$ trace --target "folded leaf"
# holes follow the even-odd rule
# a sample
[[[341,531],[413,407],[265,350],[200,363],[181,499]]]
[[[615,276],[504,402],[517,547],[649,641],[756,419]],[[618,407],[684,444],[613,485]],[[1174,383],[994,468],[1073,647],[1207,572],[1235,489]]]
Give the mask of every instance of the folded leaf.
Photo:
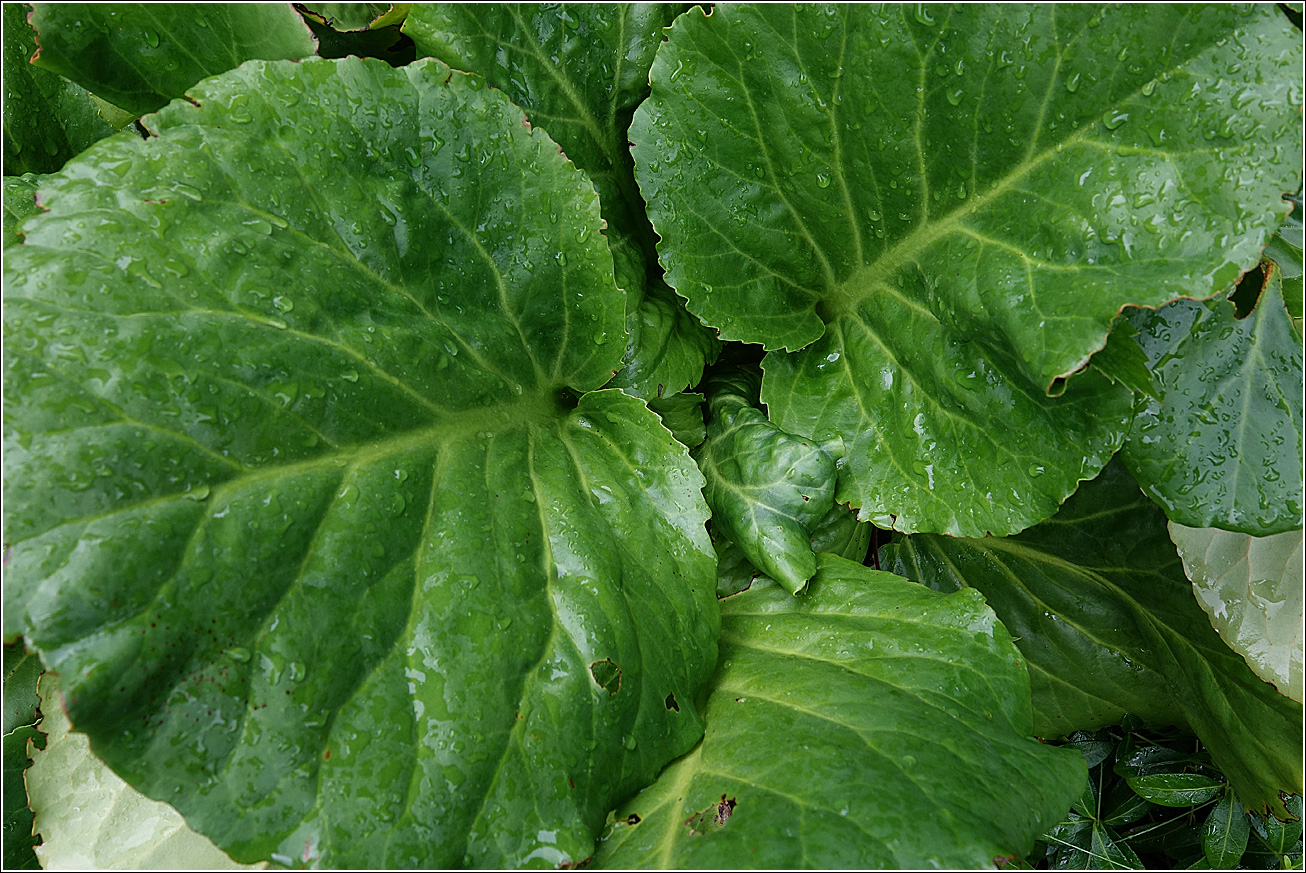
[[[3,615],[61,675],[70,719],[111,767],[147,796],[165,799],[238,861],[309,853],[326,867],[434,867],[577,862],[587,857],[608,810],[698,741],[703,726],[692,704],[669,710],[667,697],[691,702],[715,663],[718,616],[700,473],[644,402],[600,387],[621,361],[624,313],[591,184],[500,92],[431,60],[396,70],[377,60],[253,62],[194,87],[198,107],[178,100],[150,119],[152,139],[110,138],[40,188],[47,211],[24,222],[25,242],[5,253],[5,524],[10,543]]]
[[[754,372],[734,367],[707,379],[709,416],[706,441],[695,457],[706,480],[704,495],[712,511],[712,526],[735,543],[753,565],[792,592],[797,594],[816,571],[816,561],[810,539],[818,523],[834,506],[835,462],[819,445],[784,432],[769,421],[765,413],[756,407],[759,380]]]
[[[186,94],[201,79],[230,70],[249,59],[297,59],[312,56],[315,48],[309,28],[288,3],[215,4],[75,3],[35,3],[31,21],[37,32],[40,50],[34,61],[41,69],[58,74],[138,117]]]
[[[1127,711],[1153,724],[1186,724],[1197,734],[1238,795],[1252,808],[1283,813],[1282,793],[1302,792],[1301,708],[1259,678],[1219,637],[1196,602],[1168,534],[1163,513],[1142,493],[1120,464],[1113,464],[1069,500],[1055,518],[1013,538],[958,539],[928,535],[913,536],[884,548],[881,559],[886,568],[945,592],[972,586],[982,592],[1028,660],[1034,696],[1036,732],[1048,738],[1114,723]]]
[[[29,173],[48,173],[60,169],[64,163],[94,142],[115,132],[100,115],[94,101],[84,88],[28,63],[36,50],[36,36],[28,22],[29,4],[8,2],[3,4],[3,73],[5,88],[3,107],[3,162],[5,176]]]
[[[1031,742],[1028,686],[1023,664],[1004,629],[974,591],[942,597],[921,586],[823,553],[807,594],[796,599],[775,583],[758,581],[751,590],[722,600],[721,664],[706,703],[707,734],[699,748],[667,769],[654,784],[615,812],[615,825],[595,855],[600,868],[976,868],[990,866],[996,857],[1026,854],[1039,834],[1056,822],[1084,786],[1086,771],[1080,753]]]
[[[682,444],[691,449],[701,444],[706,437],[706,432],[702,408],[705,398],[702,394],[681,392],[664,398],[652,399],[648,401],[650,409],[659,415],[665,425]]]
[[[632,111],[649,94],[648,72],[663,32],[683,7],[670,4],[452,4],[414,3],[402,29],[415,41],[419,54],[438,57],[456,68],[480,74],[525,109],[532,124],[544,128],[576,165],[589,174],[597,189],[616,266],[618,285],[629,292],[627,329],[631,335],[622,368],[610,385],[645,399],[673,394],[696,384],[721,347],[715,336],[685,311],[683,302],[659,280],[649,276],[655,241],[635,179],[627,136]]]
[[[1171,520],[1190,527],[1216,527],[1261,537],[1302,527],[1304,510],[1302,453],[1306,450],[1302,427],[1303,350],[1284,306],[1278,269],[1271,269],[1257,304],[1247,318],[1236,319],[1233,305],[1226,301],[1177,301],[1155,311],[1141,310],[1128,314],[1151,363],[1157,397],[1143,399],[1121,456],[1146,492],[1160,503]]]
[[[1192,580],[1194,592],[1217,632],[1232,649],[1242,655],[1259,676],[1299,703],[1303,701],[1303,640],[1306,636],[1306,607],[1303,603],[1303,530],[1291,531],[1267,537],[1256,537],[1213,529],[1196,529],[1169,522],[1169,532],[1183,562],[1185,574]]]
[[[1300,67],[1300,38],[1271,7],[1036,5],[1013,9],[996,4],[802,7],[746,3],[682,15],[652,67],[652,96],[636,112],[631,129],[637,177],[648,204],[668,282],[721,337],[794,352],[767,356],[762,397],[780,428],[847,447],[838,498],[883,527],[968,535],[1013,533],[1044,518],[1109,460],[1129,419],[1125,389],[1108,385],[1095,370],[1074,378],[1059,404],[1048,400],[1102,345],[1121,307],[1217,293],[1253,264],[1287,209],[1280,195],[1296,185],[1300,121],[1299,93],[1288,85]]]

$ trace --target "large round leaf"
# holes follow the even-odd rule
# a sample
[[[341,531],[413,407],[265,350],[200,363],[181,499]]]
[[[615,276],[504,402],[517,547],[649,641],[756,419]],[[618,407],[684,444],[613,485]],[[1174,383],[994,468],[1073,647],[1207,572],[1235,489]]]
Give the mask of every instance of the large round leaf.
[[[681,10],[673,4],[476,4],[414,3],[403,26],[421,53],[436,57],[456,68],[480,74],[526,110],[533,125],[543,127],[565,152],[595,183],[614,259],[618,284],[628,292],[627,327],[631,334],[623,364],[612,385],[640,397],[655,398],[685,390],[700,380],[705,362],[714,360],[720,348],[715,336],[686,311],[683,302],[656,276],[654,238],[635,179],[627,133],[634,108],[649,95],[649,70],[664,30]]]
[[[1121,464],[1110,464],[1098,478],[1082,486],[1054,518],[1015,537],[974,539],[926,535],[910,536],[884,549],[884,567],[942,591],[977,588],[1016,639],[1029,664],[1037,732],[1048,739],[1113,723],[1129,712],[1152,724],[1186,724],[1198,735],[1237,794],[1250,807],[1284,816],[1283,796],[1302,793],[1301,708],[1259,678],[1217,634],[1196,601],[1169,536],[1163,512],[1144,495]]]
[[[653,94],[637,111],[631,128],[637,176],[646,195],[668,281],[721,336],[801,353],[768,356],[763,393],[777,425],[796,433],[842,442],[848,453],[840,497],[900,530],[1011,533],[1051,514],[1079,481],[1098,472],[1118,445],[1129,415],[1121,397],[1090,372],[1057,403],[1046,399],[1099,348],[1122,305],[1214,294],[1252,264],[1286,209],[1280,193],[1295,187],[1298,128],[1300,43],[1275,9],[1222,6],[978,6],[738,6],[682,15],[653,65]]]
[[[307,853],[332,866],[494,866],[583,860],[609,807],[695,743],[702,726],[692,706],[668,709],[667,696],[689,701],[714,664],[717,616],[701,474],[644,403],[612,390],[573,396],[604,383],[621,361],[623,310],[591,185],[500,93],[433,60],[395,71],[380,61],[252,63],[205,83],[148,121],[155,138],[111,137],[40,188],[45,212],[22,223],[25,242],[5,255],[6,633],[23,632],[61,678],[70,717],[104,759],[145,794],[166,799],[238,860]]]
[[[722,601],[722,662],[706,704],[708,731],[702,744],[616,813],[616,824],[595,857],[599,865],[617,868],[787,868],[880,869],[981,868],[997,857],[1026,854],[1038,835],[1056,823],[1086,783],[1083,759],[1074,750],[1049,748],[1030,740],[1029,678],[1007,632],[973,591],[943,597],[902,579],[823,553],[807,594],[795,598],[768,579]]]

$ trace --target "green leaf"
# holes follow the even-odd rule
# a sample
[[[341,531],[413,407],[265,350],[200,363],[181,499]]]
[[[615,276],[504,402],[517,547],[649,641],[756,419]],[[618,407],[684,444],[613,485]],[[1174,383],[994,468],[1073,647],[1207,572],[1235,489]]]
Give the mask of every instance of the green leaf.
[[[3,655],[4,676],[3,689],[3,792],[4,796],[3,865],[5,869],[40,869],[39,861],[33,849],[41,841],[33,835],[33,815],[28,800],[26,777],[31,761],[28,755],[28,740],[42,741],[45,737],[36,727],[41,717],[37,685],[42,669],[38,657],[25,651],[23,643],[5,645]]]
[[[1290,818],[1284,822],[1273,816],[1265,816],[1253,813],[1251,817],[1251,824],[1258,837],[1263,841],[1270,850],[1282,856],[1294,851],[1294,846],[1301,842],[1303,835],[1302,815],[1303,811],[1303,803],[1300,794],[1286,799],[1285,805]]]
[[[823,553],[806,595],[796,599],[778,584],[759,580],[750,590],[722,600],[721,662],[706,703],[707,734],[702,744],[614,814],[616,823],[595,855],[598,866],[626,868],[974,868],[991,865],[995,857],[1026,854],[1038,834],[1058,819],[1085,783],[1085,767],[1079,753],[1029,741],[1030,715],[1023,664],[1005,631],[974,591],[942,597],[919,585]]]
[[[623,310],[591,185],[500,92],[431,60],[395,70],[376,60],[252,62],[193,88],[199,107],[178,100],[156,115],[151,139],[113,138],[41,186],[46,212],[25,222],[26,242],[5,254],[5,526],[12,548],[3,613],[62,676],[70,716],[112,768],[148,796],[165,799],[239,861],[310,852],[325,867],[434,867],[578,862],[588,856],[607,812],[700,738],[703,725],[692,704],[668,710],[668,695],[690,703],[715,664],[718,616],[701,476],[687,453],[640,400],[600,387],[621,360]],[[622,671],[617,692],[595,683],[592,666],[607,659]]]
[[[1123,781],[1116,781],[1108,791],[1103,803],[1102,823],[1113,828],[1131,824],[1143,818],[1151,808],[1151,804],[1137,794]]]
[[[632,111],[649,93],[648,73],[664,29],[684,7],[668,4],[414,4],[402,29],[416,42],[419,54],[438,57],[457,69],[479,73],[525,109],[532,124],[544,128],[576,165],[590,175],[597,189],[615,262],[618,284],[628,291],[627,323],[630,339],[621,371],[611,384],[645,399],[677,393],[699,382],[705,364],[715,360],[721,346],[715,336],[685,311],[683,302],[656,277],[655,240],[635,178],[627,137]]]
[[[810,539],[818,523],[834,506],[835,462],[820,446],[778,429],[757,406],[758,375],[742,368],[734,368],[707,379],[709,417],[706,442],[695,456],[706,480],[704,495],[712,512],[713,527],[736,543],[753,565],[796,595],[817,570]]]
[[[1232,869],[1238,864],[1247,848],[1250,832],[1249,817],[1233,792],[1226,789],[1208,815],[1203,826],[1203,847],[1205,856],[1213,869]]]
[[[1279,268],[1283,283],[1282,288],[1285,305],[1289,313],[1299,342],[1302,336],[1303,305],[1303,228],[1301,203],[1299,194],[1292,198],[1294,209],[1277,233],[1271,238],[1262,255],[1262,260],[1272,262]]]
[[[366,30],[376,21],[390,12],[397,6],[411,6],[411,4],[369,3],[314,3],[302,4],[304,10],[319,16],[326,24],[338,31],[355,31]]]
[[[649,206],[669,284],[689,299],[689,309],[727,338],[800,353],[768,355],[762,394],[778,427],[822,440],[842,439],[847,451],[839,496],[881,527],[969,535],[1013,533],[1050,515],[1081,480],[1096,475],[1115,450],[1129,419],[1124,394],[1092,371],[1073,380],[1059,404],[1047,399],[1100,348],[1121,307],[1217,293],[1254,262],[1287,208],[1280,193],[1296,184],[1298,135],[1300,39],[1272,8],[1039,5],[1013,10],[999,5],[798,7],[760,4],[686,12],[652,66],[653,94],[637,111],[631,129],[637,176]]]
[[[297,59],[312,56],[315,48],[309,28],[289,4],[269,3],[230,4],[62,3],[35,3],[31,21],[37,32],[40,50],[35,62],[39,67],[77,83],[110,103],[137,116],[151,112],[184,95],[201,79],[231,70],[248,59]]]
[[[1282,302],[1277,271],[1272,270],[1258,303],[1247,319],[1235,319],[1234,307],[1226,301],[1177,301],[1156,311],[1138,311],[1129,315],[1151,364],[1159,399],[1143,399],[1121,455],[1144,490],[1164,507],[1168,518],[1190,527],[1217,527],[1262,537],[1301,527],[1304,508],[1302,476],[1302,404],[1303,352]]]
[[[3,181],[3,224],[0,242],[4,249],[21,242],[22,235],[18,228],[22,220],[41,211],[37,205],[35,196],[42,177],[35,174],[26,174],[22,176],[4,176]]]
[[[1299,703],[1303,701],[1303,639],[1306,635],[1306,608],[1303,604],[1303,533],[1302,529],[1260,538],[1211,528],[1197,529],[1169,522],[1169,530],[1199,602],[1222,639],[1246,660],[1256,674]]]
[[[1119,839],[1109,827],[1095,821],[1091,830],[1089,852],[1085,860],[1089,861],[1086,867],[1094,869],[1144,869],[1144,865],[1130,846]]]
[[[1195,599],[1167,531],[1164,514],[1139,489],[1121,465],[1113,464],[1069,500],[1055,518],[1016,537],[969,540],[918,534],[884,549],[884,568],[947,592],[970,586],[980,590],[1027,657],[1034,697],[1036,733],[1049,738],[1117,722],[1128,711],[1154,725],[1188,724],[1208,749],[1213,761],[1242,799],[1254,808],[1283,811],[1280,792],[1301,793],[1301,708],[1265,683],[1217,635]]]
[[[265,864],[246,866],[236,864],[209,840],[187,827],[184,818],[168,804],[150,799],[131,788],[92,753],[85,734],[71,733],[69,721],[58,700],[59,683],[51,673],[40,680],[45,717],[42,727],[48,738],[45,750],[32,752],[33,763],[27,779],[37,825],[45,842],[35,850],[45,868],[58,870],[205,869],[263,869]]]
[[[703,443],[706,436],[702,405],[706,399],[703,394],[681,392],[668,397],[651,399],[648,403],[651,410],[657,414],[679,442],[692,449]]]
[[[1185,773],[1160,773],[1141,776],[1125,777],[1129,787],[1142,798],[1159,805],[1170,807],[1188,807],[1200,805],[1212,799],[1224,789],[1223,783],[1201,774]]]
[[[82,87],[28,63],[36,50],[36,36],[28,22],[29,4],[8,2],[3,4],[3,73],[5,88],[3,107],[3,161],[5,174],[48,173],[60,169],[65,162],[99,140],[115,132],[99,114],[91,96]]]
[[[1126,319],[1120,319],[1115,324],[1107,338],[1106,346],[1092,357],[1092,365],[1112,382],[1122,384],[1137,394],[1142,394],[1153,398],[1157,397],[1156,388],[1149,369],[1148,357],[1137,341],[1138,332]]]

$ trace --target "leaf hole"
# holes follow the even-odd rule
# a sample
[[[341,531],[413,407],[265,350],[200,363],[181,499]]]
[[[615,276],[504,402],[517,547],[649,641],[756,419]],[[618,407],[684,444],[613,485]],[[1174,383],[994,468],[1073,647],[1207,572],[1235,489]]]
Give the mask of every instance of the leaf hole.
[[[609,695],[615,695],[620,689],[622,671],[620,667],[609,659],[605,659],[591,663],[589,669],[596,684],[608,691]]]
[[[711,806],[691,816],[685,823],[690,829],[692,835],[701,835],[714,832],[723,828],[733,814],[737,804],[736,798],[729,798],[723,793],[718,801]]]
[[[625,823],[628,825],[638,825],[641,821],[641,817],[637,814],[632,814],[625,819]]]
[[[666,709],[679,712],[680,708],[673,693],[667,695],[665,702]]]
[[[1243,319],[1250,315],[1262,293],[1267,277],[1262,265],[1258,265],[1242,276],[1229,298],[1235,307],[1235,319]]]

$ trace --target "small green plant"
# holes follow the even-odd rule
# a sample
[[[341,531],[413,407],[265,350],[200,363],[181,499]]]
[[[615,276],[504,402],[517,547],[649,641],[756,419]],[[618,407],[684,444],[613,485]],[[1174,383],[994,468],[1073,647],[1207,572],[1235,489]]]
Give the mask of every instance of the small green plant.
[[[147,797],[165,801],[235,861],[323,867],[980,867],[1033,854],[1052,866],[1292,860],[1300,855],[1302,455],[1301,31],[1299,18],[1274,5],[864,5],[4,4],[4,634],[27,698],[39,668],[57,676],[60,705],[98,759]],[[6,790],[6,863],[33,865],[30,811]],[[6,786],[23,772],[34,715],[6,711]],[[1200,750],[1143,739],[1126,715],[1198,738]],[[1184,844],[1199,819],[1213,836]]]

